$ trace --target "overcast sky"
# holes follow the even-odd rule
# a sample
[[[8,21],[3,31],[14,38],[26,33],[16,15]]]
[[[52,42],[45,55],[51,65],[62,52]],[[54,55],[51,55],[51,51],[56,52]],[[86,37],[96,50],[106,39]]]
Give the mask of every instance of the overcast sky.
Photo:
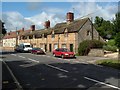
[[[7,31],[12,31],[16,29],[17,26],[17,29],[21,29],[23,26],[25,29],[29,29],[32,24],[36,25],[36,29],[43,29],[44,27],[44,23],[46,20],[50,20],[51,24],[51,28],[52,27],[57,23],[64,22],[66,21],[66,13],[70,11],[75,13],[74,14],[75,19],[88,17],[92,17],[94,18],[96,16],[102,17],[106,20],[112,20],[115,16],[118,10],[118,2],[2,2],[2,19],[5,23],[5,27],[7,28]]]

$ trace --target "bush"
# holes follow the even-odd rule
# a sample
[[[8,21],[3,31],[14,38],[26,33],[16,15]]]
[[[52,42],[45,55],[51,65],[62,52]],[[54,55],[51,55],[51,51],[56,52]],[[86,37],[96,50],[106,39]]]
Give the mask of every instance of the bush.
[[[105,50],[115,52],[117,51],[117,47],[116,46],[104,45],[103,48]]]
[[[106,43],[107,44],[103,46],[103,48],[104,50],[116,52],[117,50],[117,48],[115,44],[115,40],[113,39],[110,40]]]
[[[105,44],[112,46],[115,46],[115,41],[116,40],[112,39],[110,40]]]
[[[78,50],[78,54],[81,55],[88,55],[88,54],[90,50],[90,49],[95,48],[102,48],[104,44],[103,42],[96,40],[86,40],[82,42],[79,44]]]

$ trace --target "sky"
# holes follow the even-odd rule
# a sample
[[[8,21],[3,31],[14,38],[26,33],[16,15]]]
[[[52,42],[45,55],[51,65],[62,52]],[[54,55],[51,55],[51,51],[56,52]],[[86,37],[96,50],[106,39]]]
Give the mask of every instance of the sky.
[[[108,20],[113,20],[114,17],[115,19],[115,14],[117,13],[118,9],[118,2],[9,2],[5,1],[7,2],[2,2],[2,16],[1,20],[5,22],[5,26],[8,32],[9,31],[13,31],[17,29],[20,29],[24,27],[25,29],[29,29],[30,27],[30,25],[36,25],[36,29],[43,29],[44,27],[44,23],[46,20],[50,20],[51,24],[51,27],[54,27],[56,23],[66,22],[66,13],[68,12],[72,12],[74,13],[74,17],[75,19],[79,19],[88,17],[91,18],[91,16],[94,20],[95,16],[103,17],[103,19]]]

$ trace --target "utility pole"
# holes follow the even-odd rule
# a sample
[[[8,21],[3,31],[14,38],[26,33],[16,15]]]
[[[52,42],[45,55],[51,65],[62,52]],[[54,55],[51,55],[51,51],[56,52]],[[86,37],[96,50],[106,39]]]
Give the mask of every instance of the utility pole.
[[[60,38],[58,33],[58,35],[58,49],[59,47],[59,40]]]
[[[18,37],[17,26],[16,29],[16,47],[18,44]]]
[[[93,32],[93,28],[92,17],[91,18],[91,26],[92,32],[91,30],[92,36],[92,41],[94,39]]]

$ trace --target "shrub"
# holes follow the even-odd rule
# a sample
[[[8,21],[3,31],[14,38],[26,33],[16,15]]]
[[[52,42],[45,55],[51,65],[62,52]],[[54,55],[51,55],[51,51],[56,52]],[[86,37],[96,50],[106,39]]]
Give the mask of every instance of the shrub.
[[[115,45],[115,41],[116,40],[112,39],[110,40],[106,43],[107,44],[103,46],[103,49],[109,51],[116,52],[117,50],[117,46]]]
[[[117,47],[116,46],[104,45],[103,48],[105,50],[115,52],[117,51]]]
[[[103,42],[96,40],[86,40],[82,42],[79,44],[78,50],[78,54],[81,55],[87,55],[89,53],[90,49],[95,48],[102,48],[104,44]]]

